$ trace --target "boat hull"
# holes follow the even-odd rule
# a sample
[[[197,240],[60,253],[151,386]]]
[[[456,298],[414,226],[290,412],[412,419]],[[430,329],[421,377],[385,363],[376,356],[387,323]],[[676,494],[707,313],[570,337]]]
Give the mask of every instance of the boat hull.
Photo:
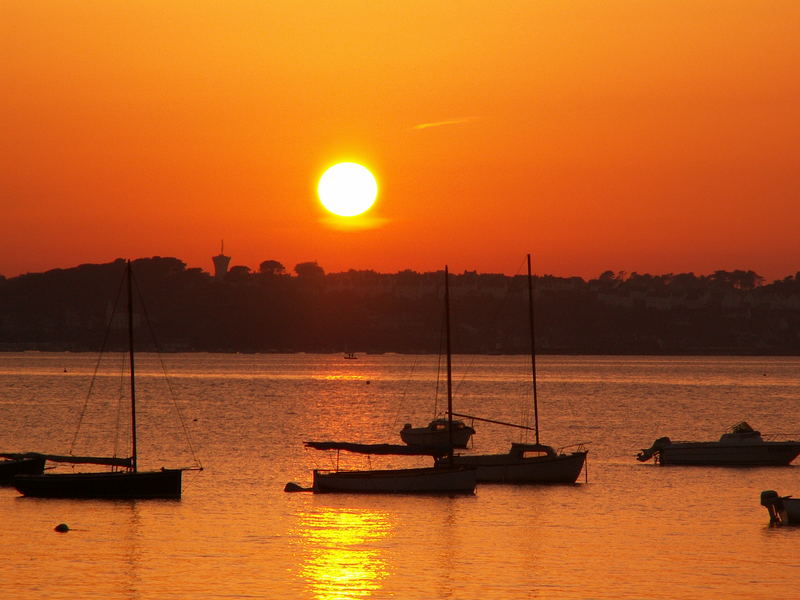
[[[536,484],[574,484],[584,467],[587,451],[580,451],[567,454],[558,454],[551,456],[521,457],[510,454],[478,455],[472,456],[467,455],[455,456],[453,460],[455,465],[475,467],[477,471],[477,482],[482,483]]]
[[[318,493],[383,493],[412,494],[473,494],[476,486],[476,472],[475,468],[451,467],[357,471],[333,471],[313,470],[313,492]]]
[[[715,442],[688,442],[686,443],[674,443],[660,448],[658,461],[663,465],[733,466],[787,466],[800,454],[800,442],[767,442],[744,444],[739,445],[735,444]]]
[[[800,499],[794,498],[784,498],[784,508],[786,512],[786,524],[791,525],[800,525]]]
[[[13,459],[0,461],[0,485],[12,485],[14,477],[21,474],[42,474],[44,471],[45,461],[45,457],[25,457],[27,458]]]
[[[76,473],[31,475],[17,475],[13,482],[17,490],[25,496],[45,498],[137,499],[177,499],[181,498],[182,480],[182,469],[163,469],[159,471]]]

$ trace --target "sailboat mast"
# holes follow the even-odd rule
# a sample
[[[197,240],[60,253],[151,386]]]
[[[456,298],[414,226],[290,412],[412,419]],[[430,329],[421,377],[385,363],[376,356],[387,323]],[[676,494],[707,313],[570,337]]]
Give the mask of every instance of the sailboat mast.
[[[449,279],[449,274],[447,265],[445,265],[445,286],[444,290],[445,308],[446,358],[447,390],[448,441],[448,457],[451,463],[453,458],[453,435],[452,390],[452,373],[451,350],[450,319]]]
[[[132,471],[137,472],[137,445],[136,422],[135,381],[134,341],[133,330],[133,307],[132,276],[131,261],[127,260],[127,282],[128,322],[129,357],[130,365],[130,381],[131,403],[131,424],[132,446]]]
[[[536,360],[535,339],[534,312],[533,283],[531,264],[531,255],[527,253],[528,289],[529,319],[531,358],[531,369],[533,397],[535,443],[539,445],[538,401],[537,392]]]

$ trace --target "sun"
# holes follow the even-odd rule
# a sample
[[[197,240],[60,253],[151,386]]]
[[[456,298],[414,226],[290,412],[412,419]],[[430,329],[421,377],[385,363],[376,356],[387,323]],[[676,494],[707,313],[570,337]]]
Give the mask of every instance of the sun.
[[[358,215],[368,210],[374,204],[378,191],[378,186],[375,178],[369,170],[363,166],[353,162],[343,162],[328,168],[319,180],[317,191],[320,200],[327,210],[336,215],[350,217]]]

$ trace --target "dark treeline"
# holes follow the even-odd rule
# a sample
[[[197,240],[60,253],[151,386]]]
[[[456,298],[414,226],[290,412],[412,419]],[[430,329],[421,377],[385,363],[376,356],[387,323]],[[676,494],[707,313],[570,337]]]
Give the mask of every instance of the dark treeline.
[[[279,261],[265,260],[256,273],[245,267],[234,267],[220,280],[175,258],[156,257],[134,261],[134,272],[160,349],[168,351],[311,352],[439,352],[442,336],[442,273],[352,271],[328,274],[316,263],[299,263],[290,274]],[[800,354],[800,273],[768,284],[753,271],[737,271],[698,276],[691,273],[656,275],[605,272],[595,279],[536,277],[536,332],[539,352],[557,353],[624,354]],[[124,260],[106,264],[89,264],[0,280],[0,350],[97,350],[101,345],[123,273]],[[467,272],[450,276],[455,352],[466,353],[527,353],[526,278]]]

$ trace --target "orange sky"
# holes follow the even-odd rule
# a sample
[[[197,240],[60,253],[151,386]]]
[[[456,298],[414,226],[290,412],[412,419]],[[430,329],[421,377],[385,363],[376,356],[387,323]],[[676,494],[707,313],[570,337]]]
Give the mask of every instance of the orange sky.
[[[0,7],[0,273],[7,276],[123,257],[174,256],[209,271],[221,238],[233,263],[257,268],[262,259],[277,259],[291,269],[296,263],[316,259],[328,273],[353,268],[392,272],[405,268],[433,271],[448,262],[452,271],[512,272],[526,252],[534,252],[537,272],[594,277],[605,269],[658,273],[744,268],[774,279],[800,271],[800,164],[800,2],[761,0],[548,0],[500,2],[231,0],[51,1],[5,0]],[[347,231],[331,227],[315,197],[316,180],[326,167],[340,160],[360,161],[374,171],[381,187],[372,229]]]

